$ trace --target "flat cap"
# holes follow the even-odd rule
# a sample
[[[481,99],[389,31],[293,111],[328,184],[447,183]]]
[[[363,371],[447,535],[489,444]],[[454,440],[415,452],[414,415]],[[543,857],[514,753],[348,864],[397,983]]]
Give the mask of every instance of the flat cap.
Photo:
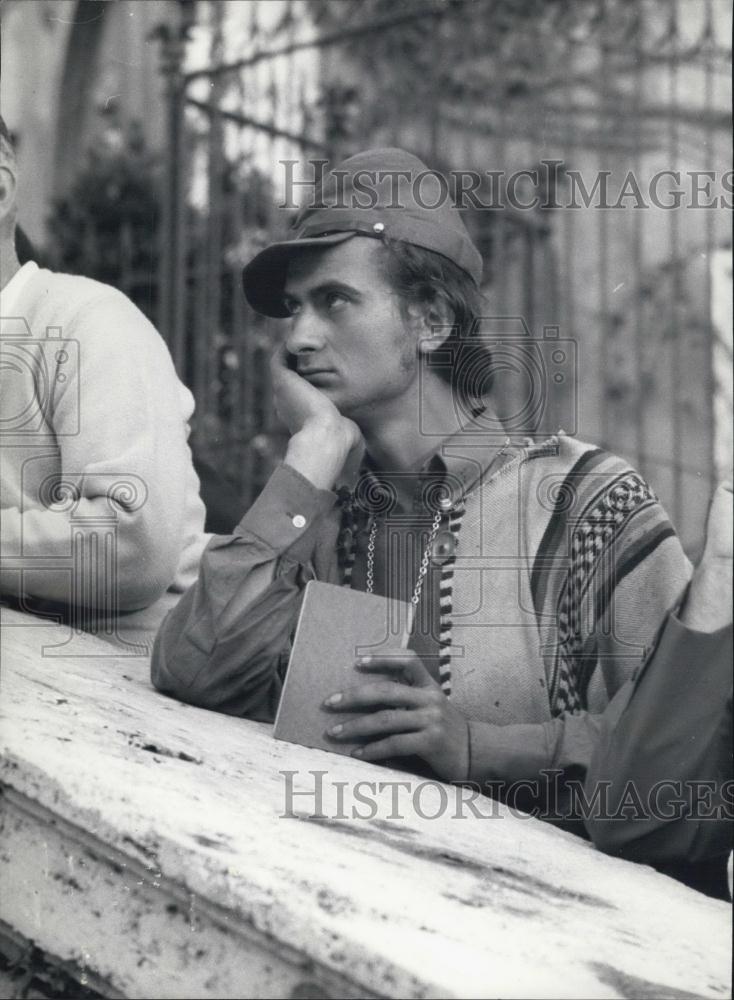
[[[293,234],[290,239],[272,244],[257,254],[243,269],[243,287],[247,301],[258,313],[281,318],[289,315],[282,300],[288,262],[293,255],[309,247],[328,247],[348,240],[359,234],[375,238],[390,237],[441,254],[461,268],[479,285],[482,274],[482,259],[450,197],[448,182],[438,171],[429,170],[419,158],[399,148],[375,148],[356,154],[329,171],[324,171],[292,223]]]

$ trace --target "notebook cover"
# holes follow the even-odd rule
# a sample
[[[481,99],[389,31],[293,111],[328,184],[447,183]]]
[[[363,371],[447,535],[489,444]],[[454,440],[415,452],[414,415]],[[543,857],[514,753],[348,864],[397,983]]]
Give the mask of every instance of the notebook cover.
[[[326,729],[355,713],[340,713],[323,708],[323,702],[329,695],[369,680],[371,676],[355,670],[354,661],[359,656],[393,652],[407,646],[410,630],[412,608],[411,604],[311,580],[306,586],[283,690],[274,726],[274,735],[277,739],[348,755],[359,743],[334,742],[324,736]]]

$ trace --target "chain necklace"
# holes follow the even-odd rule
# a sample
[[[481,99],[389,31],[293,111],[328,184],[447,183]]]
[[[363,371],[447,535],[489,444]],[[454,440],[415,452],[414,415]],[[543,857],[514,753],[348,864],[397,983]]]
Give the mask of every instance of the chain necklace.
[[[426,545],[424,549],[418,574],[411,600],[411,603],[415,611],[419,603],[424,582],[428,571],[430,560],[430,554],[441,524],[442,512],[438,511],[434,516]],[[372,595],[374,586],[374,575],[375,545],[378,529],[378,518],[373,515],[370,529],[367,550],[366,592]]]

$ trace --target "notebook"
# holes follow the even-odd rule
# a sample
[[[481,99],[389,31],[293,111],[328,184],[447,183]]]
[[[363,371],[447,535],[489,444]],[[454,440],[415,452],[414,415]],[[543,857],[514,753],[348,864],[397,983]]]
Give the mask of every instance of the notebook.
[[[348,755],[359,743],[332,742],[325,735],[326,729],[355,714],[323,709],[323,702],[329,695],[367,681],[373,676],[356,670],[353,663],[358,656],[384,654],[406,648],[412,621],[412,604],[312,580],[306,587],[273,733],[277,739]]]

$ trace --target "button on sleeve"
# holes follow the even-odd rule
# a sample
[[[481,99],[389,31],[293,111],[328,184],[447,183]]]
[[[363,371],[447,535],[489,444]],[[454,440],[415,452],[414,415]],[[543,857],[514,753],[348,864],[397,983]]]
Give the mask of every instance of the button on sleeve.
[[[277,552],[285,554],[292,546],[311,535],[309,531],[318,519],[332,508],[336,501],[336,495],[330,491],[320,490],[293,468],[282,463],[275,470],[263,491],[239,524],[235,532],[241,536],[253,535]],[[297,553],[289,552],[290,557],[299,558],[300,548]]]

